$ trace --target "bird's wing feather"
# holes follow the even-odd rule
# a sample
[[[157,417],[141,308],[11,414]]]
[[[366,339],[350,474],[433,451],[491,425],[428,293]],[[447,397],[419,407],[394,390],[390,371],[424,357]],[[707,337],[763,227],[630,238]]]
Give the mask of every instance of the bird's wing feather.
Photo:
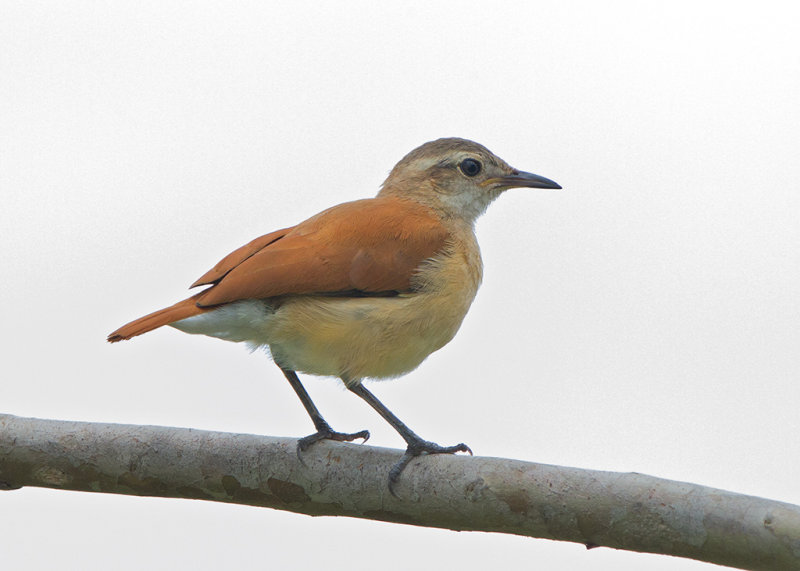
[[[290,229],[266,235],[232,253],[194,285],[215,284],[197,297],[197,306],[206,307],[246,299],[263,298],[293,294],[329,293],[356,291],[371,293],[410,290],[413,276],[420,263],[441,251],[449,234],[439,218],[432,210],[417,203],[392,197],[360,200],[335,206]]]
[[[212,284],[221,280],[229,272],[248,258],[269,245],[278,240],[290,232],[294,228],[286,228],[269,233],[253,240],[247,244],[235,250],[226,256],[211,269],[202,276],[191,285],[189,289],[199,286]]]

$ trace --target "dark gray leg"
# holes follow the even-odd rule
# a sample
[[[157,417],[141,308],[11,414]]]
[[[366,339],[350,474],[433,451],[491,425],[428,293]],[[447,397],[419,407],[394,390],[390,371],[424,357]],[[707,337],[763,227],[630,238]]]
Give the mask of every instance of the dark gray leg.
[[[466,444],[462,443],[453,446],[445,447],[423,439],[415,433],[387,408],[369,391],[360,383],[347,388],[364,400],[384,418],[403,438],[408,444],[406,452],[399,462],[389,472],[389,490],[395,496],[394,486],[397,482],[401,473],[412,459],[423,454],[439,454],[443,453],[452,454],[458,452],[466,452],[472,455],[472,451]]]
[[[368,440],[370,436],[369,432],[365,430],[355,433],[342,433],[334,431],[331,428],[321,415],[316,407],[294,371],[281,368],[287,379],[299,398],[314,424],[317,432],[300,439],[297,446],[298,454],[306,450],[313,444],[321,440],[351,441],[360,438],[364,441]]]

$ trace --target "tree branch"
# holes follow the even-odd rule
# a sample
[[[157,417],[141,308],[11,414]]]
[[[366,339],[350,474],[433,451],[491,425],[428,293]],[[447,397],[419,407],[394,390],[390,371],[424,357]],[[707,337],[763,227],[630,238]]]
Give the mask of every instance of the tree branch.
[[[604,472],[531,463],[508,459],[443,455],[422,457],[412,462],[400,477],[396,499],[387,491],[387,472],[402,454],[398,450],[332,442],[319,442],[298,459],[295,439],[203,431],[191,429],[46,420],[0,415],[0,490],[29,486],[146,496],[187,498],[261,506],[313,515],[346,516],[457,530],[490,531],[684,557],[745,569],[800,569],[800,506],[637,474]]]

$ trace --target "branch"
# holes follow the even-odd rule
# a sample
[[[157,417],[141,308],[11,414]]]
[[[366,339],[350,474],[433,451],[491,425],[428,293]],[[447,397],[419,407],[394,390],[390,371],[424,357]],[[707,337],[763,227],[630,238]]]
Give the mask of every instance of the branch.
[[[295,439],[161,427],[44,420],[0,414],[0,490],[28,486],[145,496],[188,498],[260,506],[312,515],[346,516],[457,530],[490,531],[684,557],[745,569],[800,569],[800,506],[632,473],[613,473],[530,463],[508,459],[443,455],[422,457],[412,462],[401,475],[395,499],[387,490],[387,472],[402,454],[398,450],[332,442],[317,443],[298,460]]]

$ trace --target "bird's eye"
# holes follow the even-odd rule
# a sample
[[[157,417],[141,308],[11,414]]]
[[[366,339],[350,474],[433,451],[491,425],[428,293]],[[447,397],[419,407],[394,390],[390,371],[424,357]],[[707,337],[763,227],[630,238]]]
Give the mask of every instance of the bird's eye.
[[[459,165],[460,170],[468,177],[473,177],[479,174],[482,170],[482,166],[480,162],[476,160],[471,158],[467,158],[462,161]]]

